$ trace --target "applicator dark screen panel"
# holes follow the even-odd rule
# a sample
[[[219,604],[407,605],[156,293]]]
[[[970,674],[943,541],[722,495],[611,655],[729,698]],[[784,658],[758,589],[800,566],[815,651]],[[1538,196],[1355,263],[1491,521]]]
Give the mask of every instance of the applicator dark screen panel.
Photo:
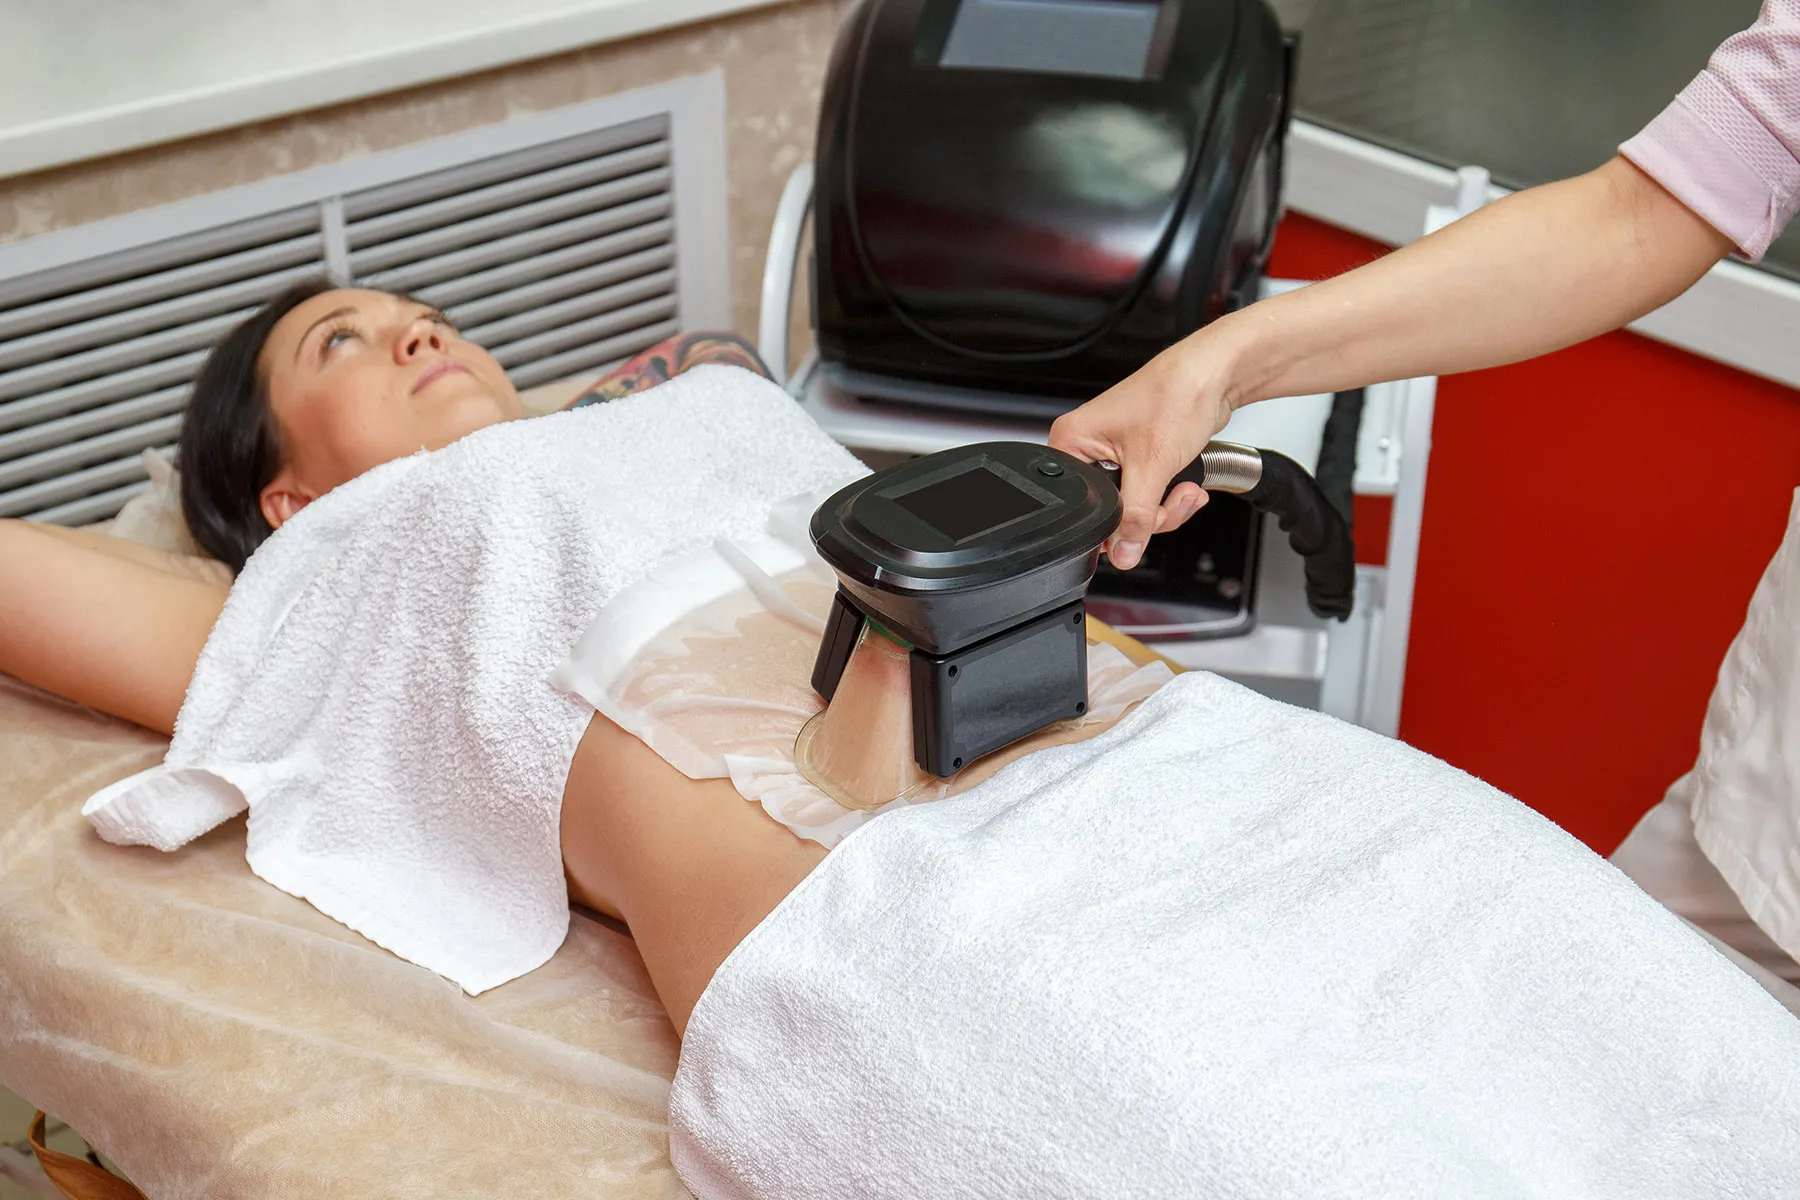
[[[1003,479],[1000,475],[983,467],[961,473],[892,498],[895,504],[953,541],[961,541],[1037,511],[1044,507],[1041,501]]]

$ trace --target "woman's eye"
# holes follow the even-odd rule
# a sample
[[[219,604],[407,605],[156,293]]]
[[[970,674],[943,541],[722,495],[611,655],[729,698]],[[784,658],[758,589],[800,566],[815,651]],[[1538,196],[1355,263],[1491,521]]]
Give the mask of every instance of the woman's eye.
[[[346,328],[338,328],[330,331],[325,335],[321,347],[323,351],[328,353],[339,345],[353,339],[357,336],[354,330]]]

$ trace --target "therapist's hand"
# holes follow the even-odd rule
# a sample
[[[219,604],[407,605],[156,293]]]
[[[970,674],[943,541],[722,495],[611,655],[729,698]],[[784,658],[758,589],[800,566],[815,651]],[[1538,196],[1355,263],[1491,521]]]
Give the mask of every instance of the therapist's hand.
[[[1124,509],[1121,524],[1106,547],[1109,562],[1123,570],[1136,566],[1150,536],[1179,527],[1206,503],[1207,496],[1195,483],[1183,482],[1165,497],[1170,479],[1197,457],[1206,444],[1229,420],[1232,410],[1225,388],[1224,352],[1214,352],[1204,331],[1169,349],[1102,395],[1057,419],[1050,430],[1049,445],[1089,462],[1115,462],[1121,467],[1120,490]]]

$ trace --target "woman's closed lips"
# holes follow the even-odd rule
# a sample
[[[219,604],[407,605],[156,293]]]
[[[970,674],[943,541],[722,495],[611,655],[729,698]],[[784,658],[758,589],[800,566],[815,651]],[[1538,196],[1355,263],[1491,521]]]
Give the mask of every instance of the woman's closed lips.
[[[430,365],[419,375],[410,391],[415,394],[440,379],[452,374],[472,374],[468,367],[452,358],[443,357]]]

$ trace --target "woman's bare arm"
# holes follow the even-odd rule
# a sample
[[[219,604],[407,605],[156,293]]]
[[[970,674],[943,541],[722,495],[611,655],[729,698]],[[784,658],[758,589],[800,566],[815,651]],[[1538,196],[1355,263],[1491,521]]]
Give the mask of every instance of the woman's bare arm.
[[[1092,402],[1057,420],[1049,443],[1088,459],[1121,462],[1125,517],[1107,552],[1117,566],[1132,567],[1151,533],[1180,525],[1200,498],[1189,484],[1162,498],[1168,482],[1226,422],[1236,407],[1265,398],[1342,390],[1384,380],[1451,373],[1506,364],[1567,346],[1630,322],[1685,291],[1731,248],[1731,241],[1628,161],[1618,157],[1589,174],[1515,193],[1377,261],[1332,279],[1255,304],[1204,327]]]
[[[125,549],[88,545],[80,535],[5,519],[0,522],[0,670],[56,694],[166,734],[171,732],[200,652],[223,605],[229,587],[166,570]]]
[[[1588,174],[1516,193],[1359,270],[1255,306],[1234,317],[1242,347],[1227,394],[1234,405],[1274,396],[1336,390],[1365,382],[1490,367],[1540,355],[1620,327],[1684,292],[1733,247],[1728,239],[1627,160],[1618,157]]]

